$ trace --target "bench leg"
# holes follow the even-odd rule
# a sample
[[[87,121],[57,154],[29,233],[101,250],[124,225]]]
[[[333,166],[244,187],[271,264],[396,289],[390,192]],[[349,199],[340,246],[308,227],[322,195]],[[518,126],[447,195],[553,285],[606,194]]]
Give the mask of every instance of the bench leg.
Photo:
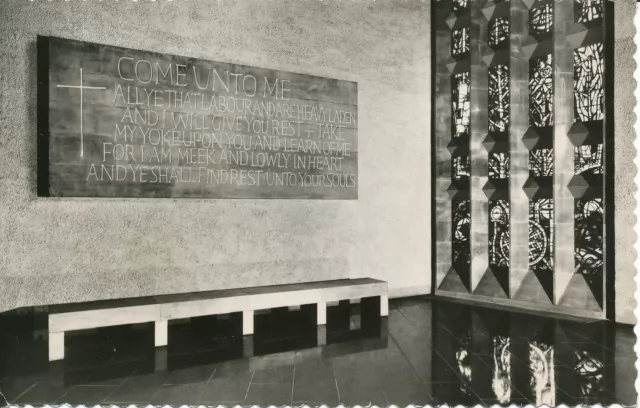
[[[254,333],[254,311],[243,311],[243,335],[253,335]]]
[[[317,325],[326,325],[326,319],[327,321],[326,315],[326,311],[327,307],[326,302],[321,301],[317,303]]]
[[[155,347],[167,346],[168,342],[168,321],[165,320],[155,321]]]
[[[388,295],[381,295],[380,298],[380,314],[383,318],[384,317],[388,316]]]
[[[58,332],[54,333],[49,333],[49,361],[55,361],[64,359],[64,332]]]

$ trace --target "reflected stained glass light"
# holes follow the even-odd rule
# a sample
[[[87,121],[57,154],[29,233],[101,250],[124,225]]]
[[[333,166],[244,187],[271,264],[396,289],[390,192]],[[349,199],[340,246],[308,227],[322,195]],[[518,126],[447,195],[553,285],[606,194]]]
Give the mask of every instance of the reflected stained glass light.
[[[574,158],[575,174],[590,174],[595,175],[603,173],[603,165],[602,161],[603,157],[603,144],[597,144],[595,145],[583,145],[574,147]]]
[[[602,198],[593,198],[589,199],[575,199],[575,263],[576,273],[581,273],[590,285],[599,302],[602,298],[601,290],[602,286],[603,262],[603,202]]]
[[[603,14],[603,0],[574,0],[574,5],[575,23],[585,23],[597,20],[602,18]]]
[[[577,349],[574,353],[576,362],[575,369],[577,376],[577,380],[579,383],[582,396],[594,396],[599,395],[604,389],[604,385],[603,381],[604,377],[604,364],[598,359],[591,355],[588,351],[583,350],[579,351]]]
[[[549,198],[538,198],[540,199],[531,200],[529,204],[529,266],[532,270],[553,272],[553,259],[552,255],[554,243],[553,228],[553,215],[554,211],[553,200]]]
[[[552,55],[549,54],[543,57],[531,60],[530,66],[529,89],[529,117],[530,125],[541,127],[553,126],[553,82]]]
[[[556,392],[554,362],[554,350],[552,346],[542,342],[534,341],[529,344],[529,358],[531,377],[530,382],[531,388],[535,397],[534,405],[538,406],[542,405],[555,406],[555,396]]]
[[[509,178],[509,173],[510,161],[508,153],[501,152],[499,153],[489,153],[489,179],[505,179]]]
[[[489,68],[489,104],[488,108],[489,120],[489,131],[498,132],[502,132],[506,131],[509,121],[509,74],[507,65],[497,65]]]
[[[508,40],[509,34],[509,22],[507,18],[501,17],[497,17],[489,22],[489,45],[493,47],[497,46],[504,43]]]
[[[494,374],[492,384],[492,389],[498,401],[502,404],[508,403],[511,398],[511,367],[510,338],[506,336],[497,336],[493,338],[493,354]]]
[[[468,11],[469,1],[470,0],[453,0],[453,12],[457,15],[463,14]]]
[[[547,177],[553,175],[553,149],[542,148],[532,150],[529,155],[529,170],[531,175],[535,177]]]
[[[470,177],[470,156],[457,156],[453,158],[453,175],[454,179],[459,180]]]
[[[500,267],[509,267],[509,231],[510,209],[508,200],[493,200],[489,202],[489,213],[490,217],[489,232],[489,261],[490,265]]]
[[[452,228],[453,232],[452,237],[452,260],[454,265],[465,266],[470,265],[470,200],[454,200],[452,203]]]
[[[453,121],[454,137],[458,137],[464,134],[469,135],[470,109],[470,95],[469,72],[463,72],[453,75],[452,83],[452,99]]]
[[[460,55],[469,52],[469,46],[470,48],[469,39],[469,27],[464,27],[452,31],[452,55]]]
[[[603,111],[604,103],[604,85],[603,76],[604,68],[603,47],[603,43],[596,43],[587,46],[578,48],[574,50],[574,104],[575,114],[574,116],[576,121],[590,121],[603,119],[604,115]]]
[[[553,21],[553,8],[551,4],[545,4],[538,7],[532,8],[530,15],[530,34],[534,35],[537,34],[546,34],[551,32]]]
[[[461,384],[461,390],[464,394],[471,395],[471,387],[472,375],[470,351],[471,336],[471,332],[466,332],[460,340],[463,345],[455,353],[457,365],[460,376],[463,380]]]

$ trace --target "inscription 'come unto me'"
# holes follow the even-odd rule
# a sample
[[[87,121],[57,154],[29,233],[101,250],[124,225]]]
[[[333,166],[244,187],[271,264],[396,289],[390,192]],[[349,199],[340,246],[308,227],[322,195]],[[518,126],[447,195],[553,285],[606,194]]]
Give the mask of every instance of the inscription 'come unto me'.
[[[123,49],[74,41],[46,38],[49,49],[49,191],[51,195],[89,196],[240,198],[308,198],[357,199],[357,89],[355,83],[256,68]]]

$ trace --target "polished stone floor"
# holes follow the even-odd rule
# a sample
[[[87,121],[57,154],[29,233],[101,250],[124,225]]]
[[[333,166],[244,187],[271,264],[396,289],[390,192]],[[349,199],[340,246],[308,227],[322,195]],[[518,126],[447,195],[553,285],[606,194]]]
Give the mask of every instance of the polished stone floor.
[[[426,298],[412,298],[391,302],[389,318],[375,319],[361,315],[359,305],[346,302],[329,308],[326,332],[319,331],[314,325],[312,308],[268,310],[256,316],[254,338],[242,340],[240,315],[200,318],[174,324],[169,327],[169,348],[153,349],[153,325],[126,326],[71,333],[66,338],[66,360],[51,364],[47,363],[47,344],[39,329],[45,319],[38,315],[0,315],[0,404],[95,404],[246,405],[258,404],[361,405],[488,404],[611,404],[636,405],[633,327],[601,322],[576,321],[494,309]]]

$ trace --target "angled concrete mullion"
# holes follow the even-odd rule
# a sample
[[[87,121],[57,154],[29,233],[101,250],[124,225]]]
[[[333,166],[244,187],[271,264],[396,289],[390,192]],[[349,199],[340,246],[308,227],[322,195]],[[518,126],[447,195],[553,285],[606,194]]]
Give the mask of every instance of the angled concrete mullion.
[[[553,35],[554,43],[554,176],[554,241],[555,245],[554,258],[554,304],[559,302],[575,270],[574,241],[574,198],[567,187],[574,174],[574,147],[567,135],[573,121],[574,112],[573,89],[573,49],[565,37],[574,23],[573,6],[573,1],[555,2],[554,13]]]
[[[451,202],[446,188],[451,184],[451,156],[446,146],[451,139],[452,132],[451,113],[451,75],[445,63],[451,55],[451,28],[441,20],[443,16],[438,15],[436,19],[438,23],[435,30],[436,42],[436,49],[431,53],[436,60],[436,74],[435,95],[448,95],[448,98],[435,98],[435,115],[432,119],[434,123],[436,143],[435,153],[436,161],[436,185],[435,189],[436,221],[437,232],[436,237],[436,284],[435,290],[439,286],[452,264],[451,255]],[[433,12],[443,15],[435,8]]]
[[[488,179],[488,163],[487,152],[482,143],[488,133],[488,69],[482,58],[485,49],[488,45],[488,23],[483,13],[479,2],[471,2],[470,53],[471,116],[469,145],[471,168],[471,178],[470,182],[471,194],[471,249],[471,292],[474,291],[488,267],[488,202],[482,189]]]
[[[529,200],[522,188],[528,177],[528,170],[529,152],[522,139],[528,127],[529,94],[528,89],[529,62],[522,49],[523,44],[528,35],[529,10],[523,0],[511,0],[510,33],[511,51],[510,58],[510,159],[510,214],[510,297],[514,294],[528,271],[529,265],[529,250],[528,246],[529,230]]]

